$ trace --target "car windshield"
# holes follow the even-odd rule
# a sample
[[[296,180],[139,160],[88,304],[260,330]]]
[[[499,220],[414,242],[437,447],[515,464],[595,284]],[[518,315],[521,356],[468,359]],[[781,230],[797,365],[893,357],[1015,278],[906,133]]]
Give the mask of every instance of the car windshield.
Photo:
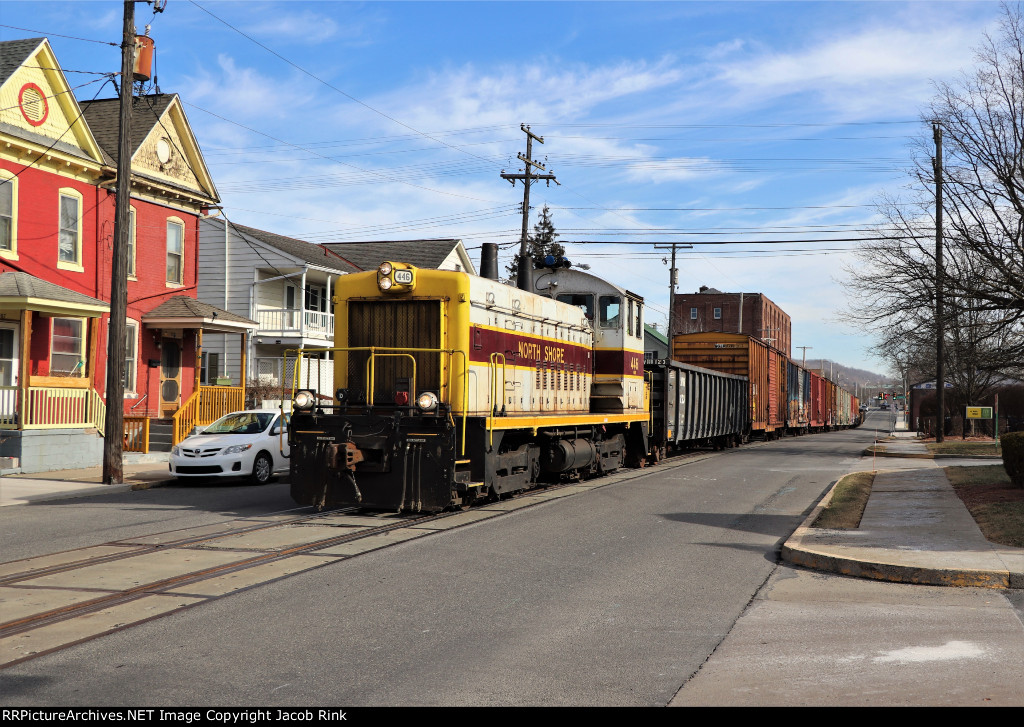
[[[201,434],[207,435],[220,434],[251,434],[263,432],[271,423],[276,414],[264,412],[239,412],[224,416],[206,428]]]

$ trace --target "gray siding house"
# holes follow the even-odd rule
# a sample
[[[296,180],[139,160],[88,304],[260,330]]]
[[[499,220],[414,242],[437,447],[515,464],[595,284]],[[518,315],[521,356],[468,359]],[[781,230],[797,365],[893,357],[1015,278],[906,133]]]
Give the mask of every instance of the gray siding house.
[[[223,217],[206,217],[200,223],[198,300],[256,321],[259,325],[244,345],[244,356],[236,337],[212,335],[204,336],[201,369],[202,384],[240,384],[243,376],[247,384],[290,385],[292,376],[285,364],[285,351],[299,348],[330,348],[334,339],[334,315],[331,300],[347,274],[375,269],[384,260],[402,261],[424,268],[462,270],[476,275],[475,268],[460,240],[446,239],[333,243],[320,245],[225,221]],[[333,371],[330,354],[324,353],[322,370],[308,370],[302,373],[302,386],[311,386],[323,392],[333,392]],[[240,371],[244,359],[246,372]]]

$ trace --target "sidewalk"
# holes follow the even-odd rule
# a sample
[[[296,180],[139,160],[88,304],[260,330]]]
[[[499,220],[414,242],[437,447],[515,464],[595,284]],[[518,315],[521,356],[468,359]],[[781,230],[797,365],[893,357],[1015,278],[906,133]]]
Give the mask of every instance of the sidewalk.
[[[931,458],[924,444],[912,440],[913,433],[897,432],[898,441],[886,441],[886,456],[899,458],[904,464],[904,469],[885,471],[892,460],[879,459],[873,487],[859,527],[855,530],[832,530],[809,527],[830,500],[834,490],[829,492],[782,547],[782,559],[792,564],[839,574],[901,583],[1002,588],[1024,588],[1024,550],[1000,546],[988,542],[941,469]],[[905,458],[921,459],[920,467],[909,468]]]
[[[123,485],[102,485],[102,466],[29,474],[5,475],[0,477],[0,506],[17,505],[49,500],[107,494],[153,487],[175,481],[169,474],[167,459],[155,462],[125,462],[123,466]]]

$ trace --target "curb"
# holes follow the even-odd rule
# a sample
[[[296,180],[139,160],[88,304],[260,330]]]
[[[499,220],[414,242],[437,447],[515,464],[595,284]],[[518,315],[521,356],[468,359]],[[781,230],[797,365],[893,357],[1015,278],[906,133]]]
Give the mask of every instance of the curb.
[[[1002,455],[976,455],[954,454],[912,453],[906,453],[879,451],[874,450],[870,447],[863,450],[863,456],[889,457],[909,459],[975,459],[1001,461]]]
[[[129,481],[124,484],[129,484],[132,491],[145,490],[153,488],[166,486],[175,484],[176,480],[173,478],[160,480],[151,480]]]

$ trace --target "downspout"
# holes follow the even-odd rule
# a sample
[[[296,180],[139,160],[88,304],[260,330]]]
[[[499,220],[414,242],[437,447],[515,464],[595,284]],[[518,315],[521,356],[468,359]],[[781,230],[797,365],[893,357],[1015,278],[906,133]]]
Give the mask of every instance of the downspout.
[[[229,290],[230,279],[228,274],[229,266],[229,235],[228,222],[225,216],[223,220],[224,232],[224,277],[225,281],[224,288],[224,310],[228,310]],[[223,352],[222,375],[227,377],[228,341],[228,334],[224,332],[221,336],[221,349]],[[247,372],[243,370],[240,361],[240,374],[243,386],[247,378]]]
[[[306,292],[308,265],[303,267],[299,293],[300,319],[300,338],[304,340],[302,345],[305,345],[304,341],[306,334],[306,326],[305,322],[306,318]]]

